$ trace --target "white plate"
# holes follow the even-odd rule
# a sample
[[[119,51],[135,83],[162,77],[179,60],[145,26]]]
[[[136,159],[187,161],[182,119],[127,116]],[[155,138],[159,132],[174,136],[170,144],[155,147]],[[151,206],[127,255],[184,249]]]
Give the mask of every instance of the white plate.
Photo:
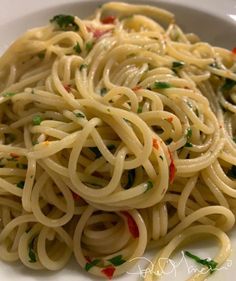
[[[153,3],[170,10],[176,13],[177,21],[185,31],[197,33],[202,39],[219,46],[230,48],[236,47],[236,4],[235,0],[177,0],[164,0],[162,1],[153,1]],[[53,15],[60,13],[67,13],[76,14],[81,17],[87,16],[98,6],[99,2],[95,0],[80,1],[64,0],[42,0],[38,1],[26,0],[1,0],[0,19],[0,52],[3,52],[10,43],[13,40],[27,29],[33,27],[46,24]],[[60,281],[64,280],[77,281],[96,280],[96,278],[87,274],[72,260],[65,269],[59,272],[36,272],[28,269],[19,263],[9,264],[0,262],[0,281],[16,281],[55,280]],[[226,263],[222,269],[218,272],[213,274],[209,280],[216,281],[231,281],[235,280],[236,272],[236,229],[230,235],[232,242],[233,250],[232,254],[228,259],[233,261]],[[196,269],[196,265],[188,260],[188,265],[184,262],[175,268],[170,266],[162,281],[168,281],[173,279],[176,281],[181,281],[185,280],[189,270],[191,271],[190,265],[193,265]],[[211,241],[205,241],[190,246],[187,248],[202,257],[213,256],[217,249],[215,244]],[[138,267],[136,267],[131,271],[136,274],[127,274],[117,279],[120,281],[132,281],[141,280]],[[178,263],[181,259],[181,255],[177,254],[174,259]],[[152,1],[147,0],[142,2],[147,4]],[[142,1],[128,1],[138,3]],[[146,268],[141,266],[142,269]]]

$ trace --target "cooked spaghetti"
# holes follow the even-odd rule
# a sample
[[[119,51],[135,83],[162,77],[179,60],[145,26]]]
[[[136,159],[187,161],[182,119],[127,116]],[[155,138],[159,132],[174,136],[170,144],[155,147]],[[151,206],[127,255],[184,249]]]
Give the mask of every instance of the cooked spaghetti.
[[[0,259],[9,262],[20,261],[29,268],[39,270],[59,270],[65,266],[73,253],[82,268],[94,275],[110,278],[125,273],[134,265],[136,258],[143,256],[146,249],[157,247],[158,256],[154,260],[154,272],[150,271],[145,280],[157,280],[156,270],[165,265],[162,257],[168,258],[182,243],[203,236],[211,236],[220,242],[219,253],[211,260],[194,259],[208,269],[190,280],[203,280],[223,263],[230,254],[230,240],[225,233],[234,227],[236,210],[236,146],[235,142],[236,98],[236,52],[213,46],[200,40],[196,35],[184,33],[175,22],[173,14],[155,7],[117,3],[106,3],[95,12],[94,16],[85,20],[69,15],[57,15],[52,18],[49,25],[28,31],[13,43],[0,59]]]

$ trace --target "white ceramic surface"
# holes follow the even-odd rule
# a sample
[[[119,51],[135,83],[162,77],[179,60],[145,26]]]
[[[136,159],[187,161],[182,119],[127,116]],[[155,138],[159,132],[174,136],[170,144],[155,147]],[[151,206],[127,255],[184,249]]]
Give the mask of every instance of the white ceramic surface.
[[[200,35],[201,38],[213,44],[232,49],[236,44],[236,0],[230,0],[157,0],[152,3],[168,9],[176,13],[177,21],[187,32],[194,32]],[[53,15],[60,13],[69,13],[76,14],[81,17],[88,15],[101,2],[94,0],[78,1],[72,0],[0,0],[0,53],[2,53],[13,40],[27,29],[33,27],[46,24]],[[36,281],[45,280],[49,281],[53,280],[62,281],[78,281],[99,280],[83,272],[73,259],[66,268],[58,272],[35,272],[26,268],[19,263],[7,264],[0,261],[0,281]],[[232,240],[233,250],[229,260],[219,272],[213,274],[209,279],[211,281],[236,281],[236,229],[229,234]],[[188,266],[183,260],[181,263],[181,254],[179,253],[173,258],[180,265],[169,267],[165,274],[163,281],[175,280],[176,281],[181,281],[185,280],[191,270],[190,264],[197,268],[195,264],[188,260]],[[187,247],[187,249],[197,254],[202,257],[214,256],[217,250],[216,246],[213,241],[206,240]],[[141,280],[138,266],[131,271],[135,274],[127,274],[117,279],[120,281],[132,281]],[[135,3],[141,2],[148,3],[152,1],[127,1]],[[148,253],[149,257],[156,252]],[[145,269],[142,265],[140,268]]]

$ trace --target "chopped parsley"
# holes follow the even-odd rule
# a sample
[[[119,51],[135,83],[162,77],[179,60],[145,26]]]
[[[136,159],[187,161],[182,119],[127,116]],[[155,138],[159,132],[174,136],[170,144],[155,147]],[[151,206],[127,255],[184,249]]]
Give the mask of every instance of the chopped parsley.
[[[143,110],[142,106],[139,106],[137,110],[137,113],[142,113],[142,108]]]
[[[29,258],[29,262],[31,263],[35,263],[37,261],[36,254],[34,250],[34,238],[29,245],[29,253],[28,251]]]
[[[45,57],[45,51],[41,51],[43,52],[38,53],[37,57],[41,60],[43,60]]]
[[[186,142],[185,147],[193,147],[193,144],[189,142]]]
[[[12,92],[6,92],[8,93],[4,93],[3,96],[4,97],[11,97],[17,94]]]
[[[160,155],[159,157],[163,162],[163,156]]]
[[[91,51],[94,45],[94,42],[87,42],[86,45],[86,49],[88,52]]]
[[[164,89],[171,88],[171,84],[167,82],[162,82],[158,81],[160,82],[155,82],[153,86],[153,89]]]
[[[28,167],[28,165],[23,163],[17,163],[16,166],[17,168],[22,169],[27,169]]]
[[[236,135],[234,138],[233,136],[233,140],[236,144]]]
[[[215,68],[220,69],[220,68],[216,61],[208,66]]]
[[[218,263],[213,260],[206,259],[202,259],[195,255],[194,255],[187,251],[185,251],[184,254],[188,257],[194,260],[198,263],[208,267],[210,270],[210,274],[211,274],[216,270]]]
[[[31,142],[33,143],[32,144],[33,146],[38,144],[40,143],[36,140]]]
[[[104,96],[107,92],[108,91],[107,88],[103,87],[104,88],[101,88],[100,92],[101,96]]]
[[[88,65],[87,64],[83,64],[79,66],[81,67],[79,68],[81,72],[83,69],[84,69],[88,67]]]
[[[80,52],[82,51],[80,46],[78,42],[74,47],[75,48],[73,48],[76,53],[78,54],[82,53]]]
[[[98,148],[96,147],[91,147],[89,148],[95,155],[95,159],[100,158],[102,155]]]
[[[192,136],[192,129],[190,128],[189,127],[186,131],[186,138],[189,140]]]
[[[32,122],[33,120],[33,125],[40,125],[42,121],[42,120],[41,116],[37,115],[35,117],[34,115]]]
[[[128,180],[126,185],[125,185],[124,189],[128,189],[132,187],[135,179],[136,173],[135,169],[130,169],[132,170],[128,170],[128,177],[127,175]]]
[[[113,265],[116,266],[122,265],[125,261],[122,257],[122,255],[119,255],[114,257],[110,259],[107,260]]]
[[[93,267],[97,265],[100,261],[99,259],[96,259],[90,262],[87,262],[85,265],[85,270],[88,271]]]
[[[111,145],[107,145],[107,147],[110,151],[116,148],[117,147],[113,144],[109,144]]]
[[[52,24],[53,22],[57,24],[59,28],[65,31],[74,30],[72,31],[77,31],[79,30],[79,26],[75,23],[75,19],[74,16],[61,14],[53,17],[50,21]]]
[[[144,191],[146,192],[153,188],[153,182],[149,180],[149,181],[146,182],[148,183],[145,183],[146,190]]]
[[[184,64],[184,62],[178,61],[174,61],[172,64],[172,70],[175,72],[180,69],[183,68]]]
[[[226,77],[225,82],[222,87],[221,90],[224,91],[228,91],[232,89],[236,84],[236,81],[235,81],[231,79],[227,78]]]
[[[83,113],[78,112],[73,114],[75,115],[75,116],[79,118],[85,118],[85,115],[81,114]]]
[[[20,181],[17,183],[17,187],[23,189],[25,184],[25,181]]]

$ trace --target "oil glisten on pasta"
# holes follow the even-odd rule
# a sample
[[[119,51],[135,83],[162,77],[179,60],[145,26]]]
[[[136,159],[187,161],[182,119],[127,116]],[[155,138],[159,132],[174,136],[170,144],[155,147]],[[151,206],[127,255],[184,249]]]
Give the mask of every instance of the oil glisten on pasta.
[[[183,242],[204,236],[210,236],[219,242],[219,252],[212,258],[211,267],[200,259],[194,258],[210,269],[193,276],[191,280],[203,280],[225,261],[230,253],[230,240],[225,233],[234,227],[236,202],[236,146],[235,142],[236,118],[236,52],[212,46],[192,34],[185,34],[175,22],[174,15],[167,11],[154,7],[121,3],[106,3],[95,11],[94,15],[86,20],[70,15],[55,15],[47,26],[31,29],[15,41],[0,59],[0,259],[9,262],[20,261],[29,268],[39,270],[59,270],[66,265],[73,253],[82,269],[94,275],[109,279],[129,271],[139,257],[143,256],[147,248],[157,248],[158,256],[154,258],[154,270],[146,274],[145,281],[151,281],[160,278],[155,272],[166,265],[162,257],[168,258]]]

